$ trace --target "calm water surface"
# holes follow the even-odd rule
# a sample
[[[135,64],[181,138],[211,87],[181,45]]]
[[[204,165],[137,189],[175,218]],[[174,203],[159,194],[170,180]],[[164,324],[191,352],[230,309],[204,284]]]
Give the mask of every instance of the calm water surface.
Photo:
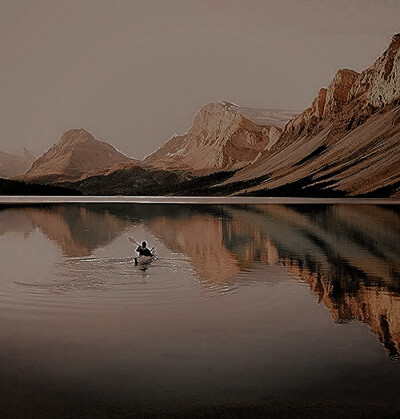
[[[185,415],[190,416],[315,416],[384,416],[399,412],[400,363],[400,207],[363,205],[250,205],[70,204],[23,207],[0,207],[0,385],[3,414],[7,417],[108,417]],[[133,265],[134,247],[127,239],[128,235],[156,246],[159,259],[143,269]]]

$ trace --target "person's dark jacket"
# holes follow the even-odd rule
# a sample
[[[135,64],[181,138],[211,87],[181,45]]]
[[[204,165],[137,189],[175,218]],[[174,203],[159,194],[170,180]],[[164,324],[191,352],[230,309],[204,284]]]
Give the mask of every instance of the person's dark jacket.
[[[153,256],[153,255],[150,250],[146,247],[144,248],[141,246],[139,246],[136,250],[136,252],[138,252],[140,256]]]

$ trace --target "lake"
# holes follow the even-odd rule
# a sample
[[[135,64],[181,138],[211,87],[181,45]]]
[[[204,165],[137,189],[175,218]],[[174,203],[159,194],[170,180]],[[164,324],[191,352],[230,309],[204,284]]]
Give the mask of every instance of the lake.
[[[371,417],[395,415],[400,409],[400,209],[399,205],[323,204],[223,204],[101,203],[42,204],[0,206],[0,385],[3,416],[8,417],[316,417]],[[158,259],[145,266],[134,266],[135,247],[127,237],[156,246]]]

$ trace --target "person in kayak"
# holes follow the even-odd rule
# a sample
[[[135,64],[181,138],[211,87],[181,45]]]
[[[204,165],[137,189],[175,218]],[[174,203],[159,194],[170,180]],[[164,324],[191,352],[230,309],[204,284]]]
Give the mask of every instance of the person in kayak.
[[[137,247],[136,252],[139,253],[139,256],[154,256],[151,251],[147,248],[147,244],[146,241],[143,241],[141,245]]]

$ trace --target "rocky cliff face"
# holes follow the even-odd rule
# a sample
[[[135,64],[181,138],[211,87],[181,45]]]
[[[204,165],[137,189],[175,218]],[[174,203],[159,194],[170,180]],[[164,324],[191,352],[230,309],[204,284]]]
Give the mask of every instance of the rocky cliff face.
[[[32,164],[37,158],[25,148],[22,155],[16,155],[4,152],[0,152],[0,177],[6,178],[10,178],[26,172],[30,168]]]
[[[349,94],[350,90],[359,76],[359,73],[347,69],[343,69],[338,71],[332,81],[328,87],[326,94],[326,99],[323,105],[323,111],[322,118],[328,119],[330,116],[339,112],[346,106],[349,100]]]
[[[116,164],[127,163],[132,163],[133,160],[116,150],[112,145],[98,140],[91,134],[83,129],[71,129],[63,134],[60,140],[38,159],[33,164],[30,170],[22,176],[18,177],[19,180],[32,182],[49,183],[77,180],[83,176],[109,168]]]
[[[187,134],[173,137],[159,149],[144,160],[144,164],[167,170],[180,170],[200,174],[205,174],[222,170],[234,170],[244,167],[256,159],[260,152],[273,146],[282,134],[280,126],[260,125],[254,122],[246,116],[252,113],[248,107],[243,110],[235,105],[225,102],[219,103],[211,103],[203,107],[196,116],[192,127]],[[268,115],[258,110],[253,112],[259,120],[265,121],[276,120],[281,124],[285,116],[276,111]]]
[[[327,88],[321,88],[312,103],[310,107],[306,109],[289,121],[285,128],[280,142],[281,146],[285,146],[289,144],[299,137],[304,136],[311,133],[316,134],[322,130],[330,119],[334,119],[336,114],[340,113],[346,106],[349,102],[349,94],[356,81],[360,75],[356,72],[348,69],[341,69],[336,74]]]
[[[380,107],[391,103],[399,97],[400,87],[400,34],[396,34],[392,38],[391,42],[387,50],[376,61],[373,65],[361,73],[354,84],[349,95],[349,100],[352,100],[366,93],[368,103],[375,107]]]
[[[312,128],[323,120],[335,119],[342,110],[353,113],[362,111],[368,107],[370,113],[375,108],[387,105],[399,98],[400,92],[400,33],[394,36],[388,48],[375,62],[372,66],[360,73],[347,69],[342,69],[337,72],[327,89],[322,88],[319,92],[312,105],[289,122],[284,134],[285,138],[296,137],[293,133],[299,133],[300,128]],[[348,108],[349,104],[353,105],[353,109]],[[311,130],[304,129],[306,133]]]
[[[338,71],[327,89],[321,89],[311,106],[289,121],[277,143],[269,150],[265,150],[257,160],[236,174],[228,183],[244,182],[264,177],[258,185],[243,189],[242,192],[268,195],[268,191],[281,189],[288,185],[301,189],[301,194],[307,196],[307,188],[318,186],[323,189],[328,188],[346,195],[356,195],[374,193],[385,188],[389,194],[396,196],[400,178],[400,162],[397,151],[400,145],[400,35],[395,35],[386,51],[376,61],[373,65],[361,73],[346,69]]]

